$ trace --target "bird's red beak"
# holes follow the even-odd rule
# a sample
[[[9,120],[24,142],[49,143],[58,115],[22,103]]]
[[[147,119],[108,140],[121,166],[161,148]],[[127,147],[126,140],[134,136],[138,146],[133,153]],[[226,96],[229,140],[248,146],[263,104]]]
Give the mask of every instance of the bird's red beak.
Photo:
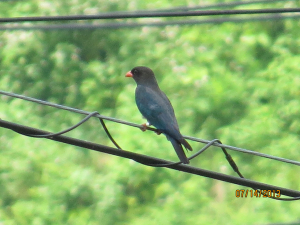
[[[132,71],[130,71],[126,73],[125,77],[133,77],[132,73],[130,72]]]

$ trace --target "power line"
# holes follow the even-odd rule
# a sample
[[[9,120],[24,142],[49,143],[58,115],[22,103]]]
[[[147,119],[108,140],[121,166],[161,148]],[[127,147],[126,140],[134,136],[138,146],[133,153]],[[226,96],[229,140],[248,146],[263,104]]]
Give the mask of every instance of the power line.
[[[33,30],[46,30],[44,31],[53,30],[78,30],[87,29],[91,30],[100,29],[115,29],[130,28],[148,26],[155,27],[159,27],[181,25],[189,25],[212,24],[220,24],[229,22],[238,23],[250,22],[267,21],[279,20],[290,19],[299,19],[300,15],[287,15],[275,14],[277,15],[265,16],[258,16],[260,17],[253,16],[241,18],[218,18],[203,20],[185,20],[157,22],[133,23],[115,23],[93,24],[72,24],[68,23],[64,24],[56,24],[50,25],[52,24],[42,25],[26,25],[0,26],[0,30],[26,30],[24,31]]]
[[[78,146],[81,147],[86,146],[85,148],[119,156],[135,160],[135,161],[147,164],[162,164],[169,168],[189,173],[203,176],[228,182],[246,186],[256,189],[269,190],[281,190],[281,193],[285,195],[300,198],[300,192],[278,187],[249,180],[234,177],[185,165],[179,165],[163,160],[133,153],[136,157],[132,155],[128,156],[129,157],[119,155],[120,152],[131,153],[131,152],[122,151],[102,145],[98,145],[94,143],[86,142],[76,139],[69,138],[64,136],[49,137],[49,139]],[[20,26],[10,27],[0,26],[0,30],[33,29],[42,29],[46,30],[55,29],[88,29],[111,28],[120,28],[146,26],[188,25],[210,23],[239,22],[243,22],[247,20],[253,21],[266,20],[288,19],[299,18],[300,15],[284,16],[279,14],[274,16],[257,17],[253,18],[234,18],[222,19],[200,20],[171,21],[155,23],[126,23],[94,24],[69,24],[41,26]],[[46,131],[39,130],[4,121],[0,119],[0,126],[22,133],[50,134]],[[281,158],[259,153],[254,154],[255,152],[221,144],[214,144],[218,147],[224,147],[233,150],[255,155],[272,159],[297,165],[300,166],[299,162]],[[95,117],[97,117],[124,124],[140,128],[142,126],[117,119],[100,115]],[[238,10],[241,11],[246,11],[243,13],[236,10],[222,10],[220,15],[245,14],[253,14],[244,10]],[[32,19],[27,21],[55,21],[48,17],[22,17]],[[208,141],[192,137],[188,137],[184,136],[185,138],[204,143],[208,143]],[[219,15],[217,14],[208,14],[215,12],[212,10],[198,16],[212,15]],[[76,113],[87,114],[88,112],[80,110]],[[40,104],[52,106],[49,104],[44,104],[44,101],[38,100]],[[144,17],[161,17],[157,15],[152,16],[147,16],[147,11]],[[33,18],[46,18],[46,20],[36,20]],[[118,154],[112,153],[112,149],[117,150]],[[127,18],[140,18],[135,15],[132,17],[124,17]],[[273,13],[271,12],[257,12],[252,13]],[[186,16],[197,16],[196,14],[190,14]],[[156,129],[148,128],[149,130],[156,131]],[[158,10],[153,12],[155,14],[160,11]],[[171,17],[171,15],[167,15],[163,17]],[[57,20],[69,20],[65,18]],[[100,19],[111,19],[109,18],[97,18]],[[295,12],[300,12],[300,7],[298,11],[292,11]],[[23,19],[21,18],[11,18],[14,19]],[[174,16],[176,17],[180,16],[179,14]],[[286,0],[277,0],[280,1],[288,1]],[[286,13],[289,11],[281,12],[282,13]],[[263,2],[265,1],[255,1],[257,2]],[[22,96],[28,100],[26,96]],[[184,11],[185,9],[179,9]],[[168,12],[166,10],[162,12]],[[75,18],[70,20],[76,20]],[[1,18],[0,22],[3,22]]]
[[[198,10],[205,9],[218,8],[233,7],[245,5],[262,4],[266,4],[270,3],[271,4],[275,2],[299,1],[297,0],[259,0],[255,1],[241,1],[227,2],[212,4],[208,5],[192,6],[187,6],[175,7],[166,9],[162,9],[158,11],[181,11]]]
[[[29,101],[40,104],[45,105],[52,107],[69,111],[85,115],[89,115],[92,113],[83,110],[77,109],[70,107],[57,104],[48,102],[41,100],[25,96],[7,92],[0,90],[0,94]],[[268,158],[274,160],[292,164],[299,166],[300,166],[300,162],[275,156],[253,151],[228,145],[216,143],[212,144],[217,147],[229,149],[231,150],[249,154],[254,155],[261,157]],[[98,114],[98,115],[93,116],[95,117],[103,119],[122,124],[138,128],[145,128],[141,125],[122,120]],[[210,141],[198,138],[187,136],[182,136],[186,139],[206,144],[210,143]],[[159,131],[156,129],[151,127],[147,127],[147,130],[150,130],[155,132]]]
[[[1,18],[0,19],[0,23],[22,22],[26,22],[51,21],[56,21],[79,20],[95,20],[118,19],[141,18],[146,18],[169,17],[181,17],[202,16],[231,15],[254,14],[263,14],[286,13],[291,13],[300,12],[300,8],[271,8],[267,9],[255,9],[233,10],[218,10],[196,11],[172,12],[154,12],[156,11],[148,12],[124,12],[118,13],[120,12],[105,13],[97,15],[79,15],[57,16],[49,16],[27,17]]]
[[[157,11],[184,11],[202,9],[226,7],[232,7],[246,5],[261,4],[265,4],[277,2],[284,2],[299,1],[297,0],[257,0],[255,1],[238,1],[230,2],[220,3],[198,6],[182,6],[169,8],[156,10]],[[20,0],[0,0],[0,2],[13,2],[18,1]],[[140,10],[140,12],[145,11],[152,11],[150,10]]]
[[[276,186],[266,184],[246,179],[223,174],[194,167],[183,164],[173,164],[172,162],[152,157],[123,150],[116,149],[111,147],[77,139],[61,135],[57,136],[54,136],[48,139],[84,148],[126,158],[135,160],[135,161],[147,164],[165,164],[167,168],[173,169],[184,172],[188,173],[202,176],[219,180],[239,185],[245,186],[256,189],[265,190],[280,190],[281,195],[284,195],[297,198],[300,197],[300,192]],[[37,135],[41,135],[50,134],[49,132],[32,128],[25,126],[6,121],[0,119],[0,126],[14,131],[20,133],[28,133]],[[294,200],[293,198],[289,200]]]
[[[298,0],[256,0],[258,1],[252,0],[254,1],[243,1],[225,2],[212,4],[208,4],[192,6],[182,6],[167,8],[152,10],[138,10],[134,12],[167,12],[184,11],[201,10],[205,9],[220,8],[224,8],[240,6],[246,5],[261,4],[271,4],[277,2],[287,2],[300,1]],[[118,11],[119,13],[122,12],[129,12],[127,11]]]
[[[94,113],[89,113],[87,117],[86,117],[80,122],[70,128],[60,132],[56,133],[36,133],[33,129],[33,132],[28,130],[27,131],[19,129],[20,125],[16,124],[17,129],[16,129],[10,125],[3,126],[16,132],[26,136],[40,138],[46,138],[54,140],[54,138],[59,137],[63,134],[77,127],[86,121],[91,117],[100,114],[97,112],[92,112]],[[166,161],[162,163],[147,161],[142,158],[138,159],[130,158],[137,162],[145,165],[157,167],[166,167],[171,168],[182,163],[179,162],[175,163],[171,163]],[[244,179],[238,168],[233,160],[224,147],[221,148],[225,155],[227,160],[233,169],[240,177]],[[216,142],[223,144],[219,140],[215,139],[215,140],[211,141],[204,147],[195,154],[188,159],[191,159],[197,156],[203,152]],[[118,144],[114,141],[102,119],[103,118],[99,118],[102,125],[105,131],[110,139],[120,151],[122,150]],[[272,199],[286,201],[299,200],[300,196],[292,198],[278,198],[271,196],[268,197]],[[255,192],[260,192],[259,196],[263,190],[255,186],[251,186]],[[45,105],[54,104],[35,99],[34,103],[35,102],[40,101]],[[18,96],[25,99],[29,97],[23,96]],[[269,189],[270,193],[276,189]],[[30,101],[34,100],[33,98],[29,98]],[[278,194],[279,189],[275,190]],[[95,148],[95,144],[93,144],[92,147]],[[11,93],[8,94],[11,96]],[[10,123],[5,121],[3,122]],[[197,174],[200,175],[202,174]]]

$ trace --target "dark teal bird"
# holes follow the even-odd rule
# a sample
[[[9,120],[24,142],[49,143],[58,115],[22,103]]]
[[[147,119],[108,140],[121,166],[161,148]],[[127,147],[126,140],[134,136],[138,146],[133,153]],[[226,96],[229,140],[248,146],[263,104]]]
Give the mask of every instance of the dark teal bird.
[[[156,127],[161,133],[165,134],[167,138],[172,144],[181,162],[185,164],[190,163],[186,156],[182,147],[182,145],[187,149],[192,151],[192,148],[189,144],[183,137],[180,132],[173,108],[169,100],[163,91],[161,91],[158,85],[157,81],[153,72],[149,67],[139,66],[134,68],[126,74],[126,77],[132,77],[135,81],[137,83],[137,87],[135,91],[135,98],[137,106],[142,115],[147,119],[148,125],[152,125]],[[143,126],[147,126],[144,123]]]

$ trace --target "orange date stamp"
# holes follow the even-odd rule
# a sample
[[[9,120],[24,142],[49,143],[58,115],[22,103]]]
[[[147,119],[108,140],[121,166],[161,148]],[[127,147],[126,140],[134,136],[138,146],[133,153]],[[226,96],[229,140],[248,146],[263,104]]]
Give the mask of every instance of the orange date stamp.
[[[235,194],[237,198],[248,198],[246,197],[252,198],[256,197],[257,198],[263,197],[264,198],[279,198],[281,196],[280,191],[281,190],[255,190],[241,189],[237,189]]]

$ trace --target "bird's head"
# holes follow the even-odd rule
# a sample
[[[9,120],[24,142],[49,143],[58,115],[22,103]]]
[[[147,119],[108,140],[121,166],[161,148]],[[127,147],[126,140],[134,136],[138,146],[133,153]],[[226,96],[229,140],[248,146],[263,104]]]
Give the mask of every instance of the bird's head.
[[[142,66],[137,66],[139,67],[134,67],[131,71],[127,72],[125,76],[127,77],[131,77],[136,81],[137,85],[143,85],[152,86],[152,85],[156,86],[158,85],[154,74],[152,70],[150,68]]]

